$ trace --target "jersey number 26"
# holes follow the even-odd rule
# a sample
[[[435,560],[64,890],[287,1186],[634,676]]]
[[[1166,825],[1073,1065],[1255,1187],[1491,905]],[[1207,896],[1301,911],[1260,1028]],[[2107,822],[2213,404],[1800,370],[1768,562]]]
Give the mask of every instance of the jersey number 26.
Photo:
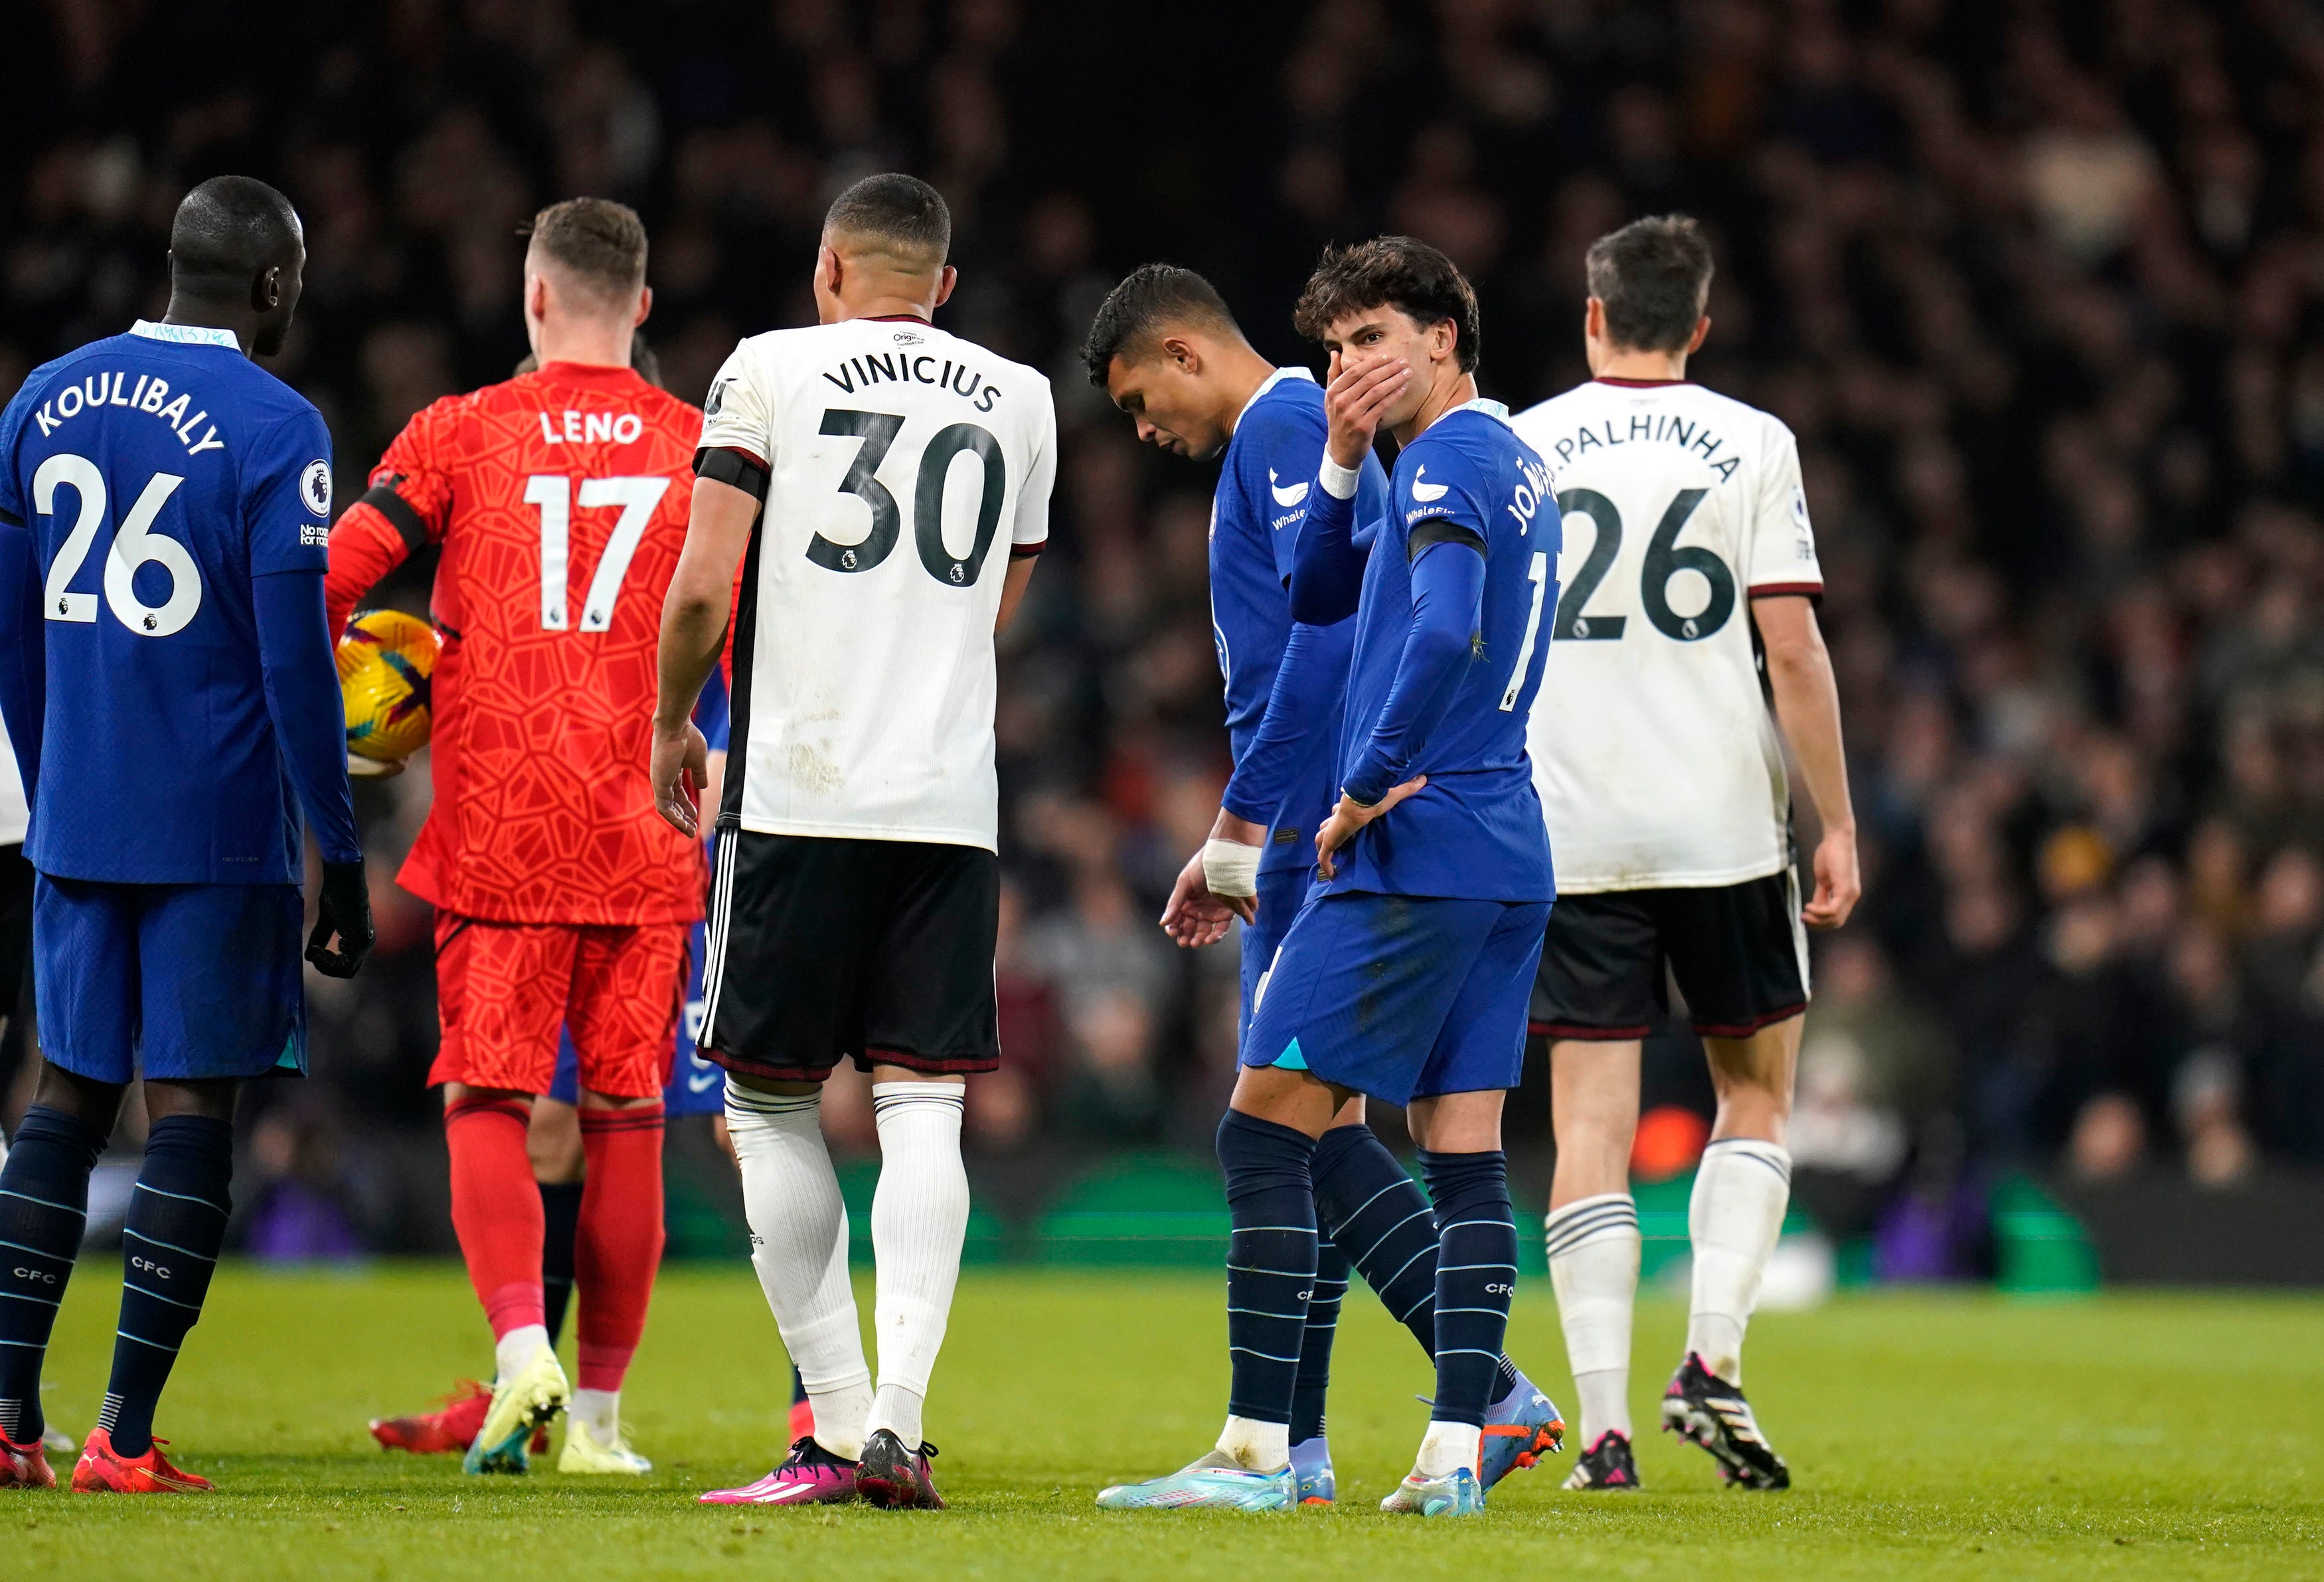
[[[163,506],[184,480],[181,476],[157,472],[150,478],[118,526],[105,562],[102,582],[106,604],[125,628],[142,636],[164,637],[184,629],[198,613],[204,594],[198,567],[185,544],[151,531]],[[91,550],[106,513],[107,489],[103,473],[88,458],[60,452],[42,462],[33,478],[33,508],[44,515],[55,515],[59,487],[70,487],[78,498],[78,513],[49,570],[44,586],[43,610],[48,620],[93,624],[97,618],[97,595],[69,590]],[[136,571],[147,564],[160,565],[170,576],[170,596],[158,606],[143,604],[134,587]]]
[[[1736,584],[1729,568],[1714,550],[1702,546],[1677,547],[1675,540],[1708,491],[1693,487],[1679,491],[1665,513],[1647,546],[1641,571],[1639,599],[1651,624],[1666,637],[1689,643],[1711,635],[1725,626],[1736,605]],[[1554,641],[1614,641],[1623,637],[1628,619],[1621,615],[1588,616],[1584,608],[1611,568],[1622,542],[1623,525],[1618,508],[1602,494],[1583,487],[1561,492],[1555,501],[1562,513],[1588,515],[1595,530],[1591,550],[1558,605],[1553,625]],[[1709,600],[1699,614],[1686,617],[1671,609],[1667,584],[1680,571],[1693,571],[1703,578],[1709,587]]]

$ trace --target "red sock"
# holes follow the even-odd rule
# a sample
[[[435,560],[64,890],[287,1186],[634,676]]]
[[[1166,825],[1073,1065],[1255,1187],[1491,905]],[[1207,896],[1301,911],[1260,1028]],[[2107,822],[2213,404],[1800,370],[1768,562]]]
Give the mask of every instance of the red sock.
[[[579,1291],[576,1385],[586,1390],[619,1391],[641,1335],[664,1243],[662,1161],[665,1115],[660,1104],[621,1110],[582,1108],[579,1115],[587,1166],[576,1244],[576,1277]]]
[[[543,1210],[526,1148],[530,1108],[523,1101],[507,1098],[469,1098],[452,1105],[446,1112],[446,1134],[449,1151],[453,1224],[474,1285],[496,1339],[519,1327],[544,1324],[542,1281]]]

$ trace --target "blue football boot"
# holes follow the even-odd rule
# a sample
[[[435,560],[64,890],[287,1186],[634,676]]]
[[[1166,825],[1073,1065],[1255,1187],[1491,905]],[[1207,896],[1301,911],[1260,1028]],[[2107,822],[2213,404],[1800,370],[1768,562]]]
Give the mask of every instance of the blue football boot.
[[[1566,1428],[1556,1405],[1520,1373],[1513,1390],[1488,1408],[1482,1431],[1479,1476],[1481,1488],[1489,1490],[1515,1469],[1533,1467],[1544,1457],[1556,1453],[1562,1446]]]
[[[1323,1436],[1319,1435],[1290,1447],[1290,1462],[1296,1485],[1296,1503],[1301,1505],[1330,1505],[1335,1501],[1335,1479],[1327,1440]]]

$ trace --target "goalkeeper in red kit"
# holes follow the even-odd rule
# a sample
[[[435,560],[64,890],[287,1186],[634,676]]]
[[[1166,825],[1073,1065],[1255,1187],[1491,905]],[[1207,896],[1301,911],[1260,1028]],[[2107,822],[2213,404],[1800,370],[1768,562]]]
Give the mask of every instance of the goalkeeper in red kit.
[[[662,1245],[661,1103],[687,975],[687,931],[701,912],[706,878],[700,847],[658,818],[648,773],[659,613],[684,539],[701,413],[631,370],[631,338],[648,310],[645,233],[634,212],[606,200],[578,198],[541,211],[525,259],[524,312],[539,370],[429,407],[412,419],[332,534],[327,597],[336,632],[366,590],[417,549],[441,545],[431,612],[445,643],[432,679],[432,806],[399,881],[435,907],[441,1044],[429,1080],[443,1085],[455,1230],[495,1339],[497,1378],[484,1424],[466,1455],[468,1472],[525,1471],[531,1431],[571,1406],[559,1471],[645,1473],[650,1465],[626,1445],[619,1423],[619,1389],[641,1333]],[[578,1050],[586,1172],[576,1233],[578,1388],[569,1388],[543,1323],[543,1210],[525,1147],[530,1106],[552,1082],[561,1025]]]

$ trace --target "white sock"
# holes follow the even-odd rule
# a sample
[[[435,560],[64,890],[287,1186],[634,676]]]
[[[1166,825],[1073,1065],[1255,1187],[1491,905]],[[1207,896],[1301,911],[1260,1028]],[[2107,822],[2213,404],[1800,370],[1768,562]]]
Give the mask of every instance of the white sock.
[[[1758,1294],[1766,1265],[1778,1240],[1788,1201],[1791,1155],[1780,1144],[1755,1139],[1728,1139],[1711,1143],[1704,1151],[1691,1195],[1689,1218],[1693,1263],[1687,1347],[1720,1380],[1740,1386],[1743,1336]]]
[[[922,1444],[922,1408],[936,1359],[942,1346],[957,1279],[971,1198],[960,1152],[965,1086],[936,1080],[874,1083],[871,1091],[883,1160],[872,1214],[876,1275],[875,1319],[880,1383],[866,1432],[887,1429],[910,1451]]]
[[[1639,1266],[1641,1241],[1634,1198],[1628,1192],[1594,1195],[1564,1205],[1546,1217],[1546,1248],[1568,1355],[1579,1398],[1581,1445],[1586,1449],[1609,1429],[1630,1438],[1633,1430],[1627,1399],[1634,1299]]]
[[[1243,1467],[1260,1472],[1276,1472],[1289,1465],[1288,1423],[1269,1423],[1230,1414],[1214,1449]]]
[[[612,1445],[618,1437],[620,1392],[576,1387],[572,1392],[567,1408],[568,1420],[581,1422],[599,1444]]]
[[[742,1088],[729,1080],[725,1098],[729,1133],[741,1174],[753,1247],[752,1260],[787,1350],[801,1374],[814,1409],[816,1440],[832,1454],[850,1460],[860,1457],[872,1395],[848,1267],[847,1216],[819,1124],[820,1093],[781,1096]]]
[[[537,1352],[549,1345],[546,1326],[535,1324],[516,1327],[499,1337],[495,1344],[496,1380],[512,1381],[530,1362]]]
[[[1414,1470],[1419,1476],[1429,1478],[1443,1477],[1464,1466],[1475,1470],[1480,1461],[1481,1430],[1477,1425],[1431,1420],[1416,1457]]]

